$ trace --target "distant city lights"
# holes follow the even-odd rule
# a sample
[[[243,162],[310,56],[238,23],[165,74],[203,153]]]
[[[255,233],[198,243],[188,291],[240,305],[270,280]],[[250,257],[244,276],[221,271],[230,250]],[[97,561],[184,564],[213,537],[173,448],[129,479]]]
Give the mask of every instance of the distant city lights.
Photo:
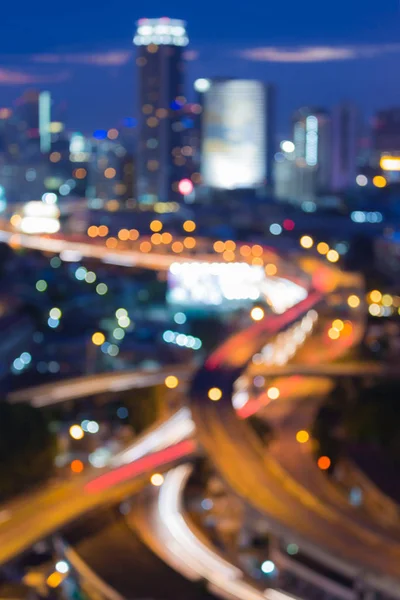
[[[181,333],[168,330],[163,333],[163,338],[164,342],[173,344],[177,345],[181,347],[185,347],[194,350],[200,350],[202,346],[202,342],[199,338]]]

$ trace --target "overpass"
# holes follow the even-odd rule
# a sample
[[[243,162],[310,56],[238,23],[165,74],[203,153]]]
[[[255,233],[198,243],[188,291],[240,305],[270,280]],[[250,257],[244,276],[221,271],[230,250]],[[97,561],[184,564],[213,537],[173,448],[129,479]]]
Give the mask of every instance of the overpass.
[[[180,381],[184,382],[188,380],[192,371],[190,367],[172,366],[155,370],[133,370],[122,372],[114,372],[84,376],[28,388],[10,393],[7,398],[12,403],[30,402],[33,406],[40,408],[103,393],[116,393],[132,389],[144,388],[162,384],[167,376],[172,373],[177,376]]]
[[[349,362],[347,363],[306,365],[293,363],[281,366],[253,365],[250,367],[249,372],[252,376],[263,375],[269,378],[294,376],[325,377],[341,378],[346,377],[382,377],[395,379],[400,378],[400,372],[398,368],[388,366],[382,363],[370,362]]]

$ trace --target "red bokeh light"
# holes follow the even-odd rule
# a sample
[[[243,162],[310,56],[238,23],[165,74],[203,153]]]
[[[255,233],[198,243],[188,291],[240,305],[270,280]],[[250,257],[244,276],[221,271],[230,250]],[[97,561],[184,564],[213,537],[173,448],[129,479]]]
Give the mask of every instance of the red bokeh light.
[[[292,231],[293,230],[295,226],[295,222],[293,220],[289,219],[285,219],[283,222],[283,228],[288,231]]]

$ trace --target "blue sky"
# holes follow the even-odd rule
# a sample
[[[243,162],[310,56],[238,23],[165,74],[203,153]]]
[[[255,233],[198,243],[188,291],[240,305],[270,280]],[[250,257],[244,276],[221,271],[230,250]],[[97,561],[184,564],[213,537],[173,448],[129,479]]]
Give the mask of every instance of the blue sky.
[[[189,85],[196,77],[217,75],[256,77],[276,84],[278,95],[278,125],[283,134],[289,122],[290,112],[302,104],[314,104],[328,107],[342,99],[356,101],[368,117],[377,108],[400,104],[400,79],[397,74],[400,55],[400,4],[398,0],[345,0],[326,1],[316,0],[247,0],[241,3],[225,0],[188,0],[184,3],[153,0],[151,4],[122,0],[106,3],[100,0],[84,0],[65,3],[46,0],[18,0],[3,8],[0,26],[0,106],[7,105],[27,87],[49,88],[57,101],[66,100],[68,107],[68,120],[74,128],[86,131],[96,128],[117,125],[119,120],[135,112],[135,94],[133,50],[131,43],[135,20],[141,17],[168,16],[187,19],[190,41],[187,68]]]

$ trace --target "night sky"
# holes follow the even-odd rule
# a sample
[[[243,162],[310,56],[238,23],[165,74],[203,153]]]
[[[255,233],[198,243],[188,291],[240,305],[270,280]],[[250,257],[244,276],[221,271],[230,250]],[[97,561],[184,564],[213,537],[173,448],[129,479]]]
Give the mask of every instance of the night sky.
[[[196,77],[221,76],[256,77],[276,84],[278,92],[278,125],[282,135],[286,133],[291,111],[305,103],[327,107],[342,100],[352,100],[359,104],[367,118],[377,109],[400,104],[400,7],[399,0],[336,0],[329,2],[325,0],[251,0],[235,3],[231,0],[188,0],[184,3],[155,0],[143,3],[126,0],[87,0],[64,2],[45,0],[9,0],[2,10],[0,28],[0,106],[8,106],[27,87],[50,88],[56,103],[67,102],[67,124],[78,130],[89,132],[96,128],[115,126],[124,116],[133,116],[136,110],[134,53],[132,42],[135,21],[141,17],[170,16],[187,20],[190,40],[187,67],[188,94],[192,82]]]

